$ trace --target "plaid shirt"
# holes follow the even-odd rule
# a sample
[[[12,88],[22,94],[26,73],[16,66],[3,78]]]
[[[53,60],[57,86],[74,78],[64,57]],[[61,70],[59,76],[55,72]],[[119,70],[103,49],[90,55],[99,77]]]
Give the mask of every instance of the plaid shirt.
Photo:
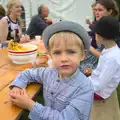
[[[13,85],[17,86],[21,88],[25,88],[29,83],[34,82],[42,83],[43,84],[43,88],[44,96],[45,106],[42,105],[36,102],[36,104],[35,104],[30,112],[29,117],[32,120],[89,120],[90,116],[91,109],[93,101],[93,96],[94,90],[93,92],[93,87],[89,79],[87,78],[78,70],[70,77],[63,80],[61,80],[59,79],[57,70],[53,68],[37,68],[35,69],[28,69],[18,75],[16,79],[12,82],[11,86]]]

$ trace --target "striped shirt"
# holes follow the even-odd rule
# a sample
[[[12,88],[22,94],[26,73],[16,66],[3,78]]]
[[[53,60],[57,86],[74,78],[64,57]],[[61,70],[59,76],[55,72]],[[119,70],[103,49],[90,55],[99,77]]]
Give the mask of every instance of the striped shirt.
[[[89,120],[91,109],[93,101],[93,96],[94,92],[93,87],[89,79],[86,77],[78,70],[70,77],[63,80],[61,80],[59,79],[57,70],[54,68],[36,68],[32,69],[28,69],[23,72],[21,72],[11,84],[12,87],[14,85],[24,89],[29,83],[35,82],[43,84],[44,99],[45,105],[45,106],[42,105],[36,102],[36,104],[35,104],[30,112],[29,117],[32,120]]]

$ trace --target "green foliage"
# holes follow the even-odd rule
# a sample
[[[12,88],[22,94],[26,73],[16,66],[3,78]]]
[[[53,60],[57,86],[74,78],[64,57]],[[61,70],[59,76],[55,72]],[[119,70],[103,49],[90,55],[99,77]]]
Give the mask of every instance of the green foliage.
[[[119,8],[119,12],[120,10],[120,0],[116,0],[117,4]],[[120,19],[120,14],[119,16],[119,21]]]
[[[119,7],[120,9],[120,0],[116,0]]]
[[[119,102],[119,107],[120,105],[120,83],[117,89],[117,93]]]

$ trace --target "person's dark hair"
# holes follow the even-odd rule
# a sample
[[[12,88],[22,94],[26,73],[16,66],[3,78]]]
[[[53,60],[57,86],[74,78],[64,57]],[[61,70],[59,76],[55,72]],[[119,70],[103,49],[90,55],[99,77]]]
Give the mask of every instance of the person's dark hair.
[[[43,10],[45,6],[44,5],[40,5],[38,8],[38,14],[42,14],[42,10]]]
[[[0,4],[0,16],[3,16],[3,18],[6,14],[6,12],[3,6]]]
[[[98,4],[100,4],[104,6],[107,10],[107,11],[112,10],[111,16],[118,18],[119,16],[119,9],[115,0],[99,0],[95,3]]]

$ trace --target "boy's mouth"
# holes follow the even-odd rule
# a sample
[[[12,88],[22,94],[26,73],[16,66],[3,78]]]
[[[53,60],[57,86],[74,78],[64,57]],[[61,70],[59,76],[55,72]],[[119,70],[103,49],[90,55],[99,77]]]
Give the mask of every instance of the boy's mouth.
[[[100,18],[100,16],[96,16],[96,18]]]
[[[70,65],[63,65],[59,66],[62,68],[70,68]]]

